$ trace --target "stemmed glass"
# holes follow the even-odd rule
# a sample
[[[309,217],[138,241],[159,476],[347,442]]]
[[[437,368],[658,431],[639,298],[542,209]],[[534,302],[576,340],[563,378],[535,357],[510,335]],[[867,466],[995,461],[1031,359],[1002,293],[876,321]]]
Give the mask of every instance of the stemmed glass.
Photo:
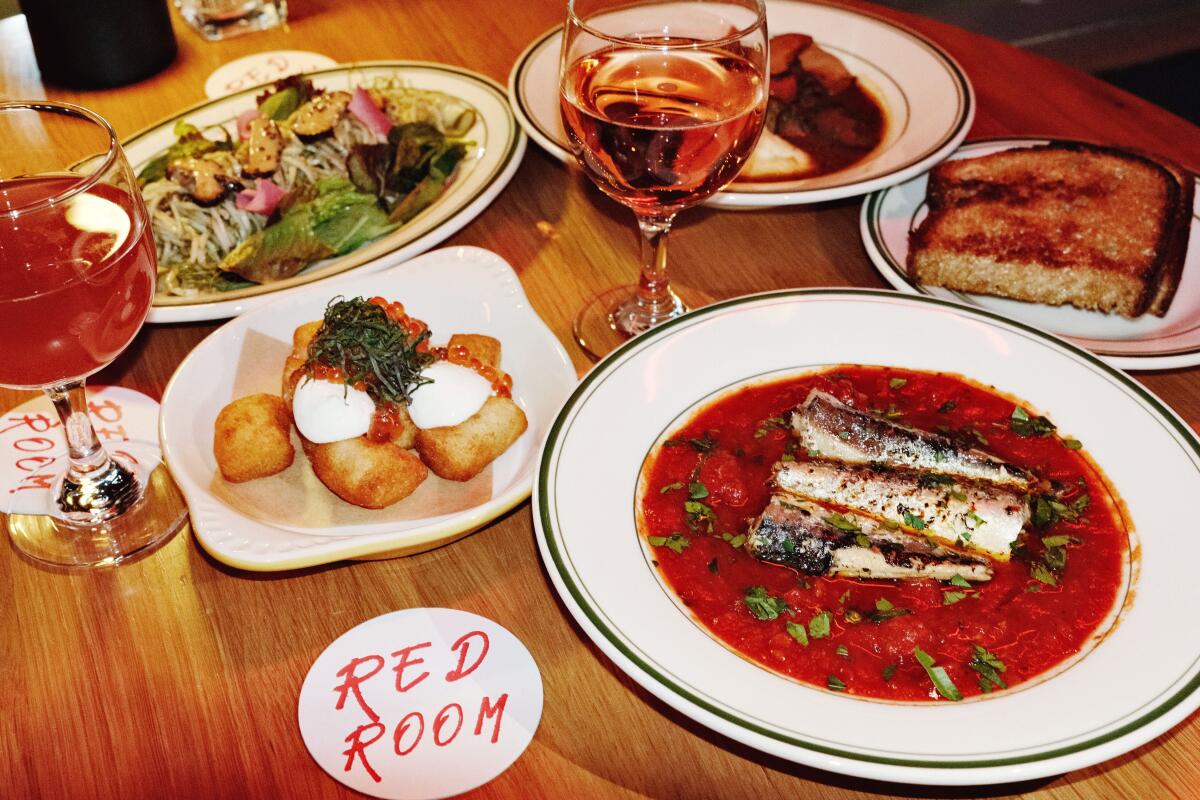
[[[573,154],[592,180],[606,194],[634,211],[642,237],[641,275],[637,286],[611,289],[593,300],[575,320],[575,338],[586,351],[599,358],[626,339],[688,310],[667,279],[667,234],[677,213],[717,192],[735,177],[752,151],[762,129],[768,89],[766,17],[762,0],[569,0],[560,61],[560,109]]]
[[[110,125],[96,114],[74,105],[44,101],[0,102],[0,386],[44,390],[54,406],[67,439],[67,468],[56,482],[47,508],[40,514],[8,513],[4,518],[14,545],[28,557],[51,564],[73,567],[113,565],[164,540],[179,527],[187,510],[163,467],[148,475],[144,466],[108,453],[99,441],[88,414],[83,380],[114,360],[134,338],[144,322],[154,294],[156,257],[148,216],[135,179]]]

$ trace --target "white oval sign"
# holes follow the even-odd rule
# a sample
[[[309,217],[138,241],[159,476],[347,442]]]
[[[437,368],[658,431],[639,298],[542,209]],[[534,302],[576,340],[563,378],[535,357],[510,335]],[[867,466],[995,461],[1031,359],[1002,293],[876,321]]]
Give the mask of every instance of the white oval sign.
[[[468,612],[442,608],[416,608],[389,613],[360,624],[335,640],[314,662],[301,689],[297,713],[303,741],[318,765],[338,781],[365,794],[393,800],[429,800],[460,794],[482,785],[504,771],[528,747],[540,720],[544,695],[539,670],[525,646],[509,631],[490,620]]]

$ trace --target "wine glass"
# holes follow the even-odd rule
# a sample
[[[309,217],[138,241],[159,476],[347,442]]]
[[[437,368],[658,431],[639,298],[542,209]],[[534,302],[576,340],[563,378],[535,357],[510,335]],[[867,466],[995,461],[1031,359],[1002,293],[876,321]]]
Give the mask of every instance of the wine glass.
[[[634,211],[643,241],[639,285],[613,288],[594,299],[574,321],[575,340],[590,354],[598,358],[627,339],[688,310],[667,279],[667,234],[678,211],[704,200],[733,180],[750,154],[762,129],[768,89],[768,43],[763,0],[569,0],[560,61],[560,111],[573,153],[585,171],[603,192]]]
[[[154,294],[157,258],[149,221],[136,181],[110,125],[98,115],[75,105],[44,101],[0,102],[0,354],[0,386],[46,391],[67,438],[67,469],[57,480],[43,513],[17,513],[11,508],[0,507],[15,548],[36,561],[69,567],[114,565],[166,539],[181,525],[187,509],[162,466],[150,474],[132,459],[109,454],[99,441],[87,412],[84,379],[116,359],[142,327]]]

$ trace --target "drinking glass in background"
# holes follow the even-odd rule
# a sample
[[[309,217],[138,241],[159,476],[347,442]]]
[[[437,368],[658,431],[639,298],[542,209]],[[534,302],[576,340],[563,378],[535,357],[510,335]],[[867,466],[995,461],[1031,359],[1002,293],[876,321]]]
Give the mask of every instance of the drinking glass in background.
[[[167,67],[176,58],[177,48],[166,0],[20,0],[43,81],[59,86],[81,89],[99,89],[120,86],[142,80]]]
[[[269,29],[287,22],[287,0],[174,0],[181,16],[207,40],[217,41],[246,33]]]
[[[148,217],[133,174],[108,122],[79,106],[45,101],[0,102],[0,387],[44,390],[56,410],[67,440],[67,469],[58,479],[43,514],[10,513],[3,517],[16,548],[35,560],[65,566],[105,566],[115,564],[164,540],[179,527],[187,510],[163,466],[148,475],[144,467],[109,454],[100,443],[87,412],[84,379],[113,361],[129,344],[143,324],[155,293],[156,255]]]
[[[586,351],[599,358],[626,339],[687,311],[687,306],[667,280],[667,235],[677,212],[704,200],[736,178],[761,133],[768,91],[768,41],[763,0],[569,0],[560,61],[560,109],[573,154],[592,180],[606,194],[634,211],[643,241],[639,285],[613,288],[596,297],[574,321],[575,338]]]

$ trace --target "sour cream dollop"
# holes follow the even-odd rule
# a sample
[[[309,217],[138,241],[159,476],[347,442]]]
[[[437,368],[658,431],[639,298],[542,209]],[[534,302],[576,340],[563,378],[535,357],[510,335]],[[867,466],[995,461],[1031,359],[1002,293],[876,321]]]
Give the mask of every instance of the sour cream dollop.
[[[432,379],[433,383],[423,385],[413,392],[408,411],[414,424],[421,429],[457,425],[475,414],[483,405],[492,393],[491,383],[471,369],[440,360],[426,368],[422,373],[424,377]]]
[[[367,393],[345,384],[306,377],[297,385],[293,399],[293,416],[297,429],[305,438],[314,443],[329,443],[357,437],[367,433],[371,425],[375,410],[375,404]]]

